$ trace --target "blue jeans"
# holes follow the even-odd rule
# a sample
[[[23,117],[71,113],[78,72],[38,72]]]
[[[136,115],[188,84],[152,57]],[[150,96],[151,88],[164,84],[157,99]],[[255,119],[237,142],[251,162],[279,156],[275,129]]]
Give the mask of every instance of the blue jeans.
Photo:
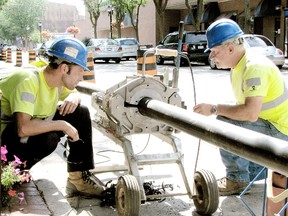
[[[226,151],[220,148],[220,153],[222,161],[226,168],[226,178],[233,181],[238,182],[248,182],[252,181],[259,172],[260,172],[263,167],[260,165],[253,162],[247,160],[241,157]],[[242,127],[248,129],[261,133],[277,138],[288,141],[288,136],[280,132],[268,121],[259,118],[256,122],[246,122],[233,120],[226,118],[222,116],[217,116],[217,119],[228,123]],[[264,171],[258,178],[258,180],[266,178],[266,174]]]

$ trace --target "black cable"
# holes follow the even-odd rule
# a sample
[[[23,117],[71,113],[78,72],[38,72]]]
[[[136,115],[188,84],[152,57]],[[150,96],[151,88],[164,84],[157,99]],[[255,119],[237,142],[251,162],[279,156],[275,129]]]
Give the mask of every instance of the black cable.
[[[124,152],[123,151],[109,150],[102,150],[100,151],[99,151],[95,154],[97,155],[104,158],[107,158],[107,160],[96,163],[94,164],[99,164],[111,161],[111,158],[108,156],[101,154],[99,153],[107,152],[111,152],[124,154]],[[149,134],[148,139],[143,149],[139,152],[134,155],[138,155],[142,153],[146,149],[148,145],[150,140],[151,134]]]
[[[192,81],[193,86],[194,100],[194,105],[198,104],[197,103],[196,98],[196,89],[195,85],[194,74],[193,72],[191,63],[187,55],[180,53],[178,54],[182,55],[180,56],[186,59],[188,63],[190,69]],[[200,149],[201,139],[198,139],[198,144],[196,158],[194,170],[194,174],[196,171],[198,162],[200,151]]]

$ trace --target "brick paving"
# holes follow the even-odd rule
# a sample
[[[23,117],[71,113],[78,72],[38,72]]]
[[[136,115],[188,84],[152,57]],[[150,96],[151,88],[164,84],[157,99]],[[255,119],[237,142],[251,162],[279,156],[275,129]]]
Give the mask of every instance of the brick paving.
[[[1,216],[17,216],[21,215],[30,216],[38,215],[47,216],[51,215],[51,213],[48,208],[44,200],[34,182],[35,181],[30,181],[32,182],[21,184],[17,190],[18,193],[23,192],[25,196],[24,200],[20,204],[17,198],[13,199],[11,203],[10,202],[10,207],[3,208],[1,212]]]

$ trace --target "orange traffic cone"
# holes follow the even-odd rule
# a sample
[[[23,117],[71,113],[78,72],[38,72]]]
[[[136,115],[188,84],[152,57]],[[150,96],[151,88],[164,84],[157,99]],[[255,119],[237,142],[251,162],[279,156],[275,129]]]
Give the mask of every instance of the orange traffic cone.
[[[91,71],[85,71],[83,75],[84,82],[85,81],[95,83],[94,67],[94,63],[93,56],[92,52],[88,52],[87,61],[87,65],[86,63],[87,68]]]
[[[9,48],[9,50],[7,50],[6,63],[12,63],[12,52]]]
[[[36,54],[35,50],[29,50],[29,64],[35,61],[36,61]]]
[[[3,48],[1,53],[0,60],[2,61],[6,61],[6,49]]]
[[[149,53],[146,55],[145,62],[145,66],[144,75],[150,75],[152,76],[157,75],[156,64],[156,57],[153,53]],[[137,74],[142,74],[143,66],[144,66],[143,63],[144,61],[143,56],[146,50],[137,50]]]
[[[22,51],[21,50],[17,50],[16,53],[16,62],[15,66],[21,67],[22,65]]]

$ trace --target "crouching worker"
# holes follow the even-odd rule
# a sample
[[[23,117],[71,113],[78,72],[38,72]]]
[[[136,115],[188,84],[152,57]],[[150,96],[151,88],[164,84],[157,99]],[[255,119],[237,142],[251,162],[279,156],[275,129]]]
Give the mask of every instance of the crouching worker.
[[[83,72],[89,70],[86,66],[87,58],[87,51],[84,45],[79,41],[73,38],[63,38],[55,41],[47,52],[48,56],[48,65],[40,69],[27,69],[21,68],[9,74],[0,81],[0,88],[2,92],[2,145],[6,145],[8,151],[7,160],[12,162],[14,154],[22,160],[26,165],[25,169],[29,169],[38,162],[56,149],[61,137],[67,135],[70,151],[67,160],[68,177],[66,189],[67,195],[99,196],[103,192],[105,188],[96,182],[89,170],[94,168],[92,141],[92,131],[90,115],[88,108],[80,104],[80,99],[79,94],[75,88],[79,82],[83,80]]]

